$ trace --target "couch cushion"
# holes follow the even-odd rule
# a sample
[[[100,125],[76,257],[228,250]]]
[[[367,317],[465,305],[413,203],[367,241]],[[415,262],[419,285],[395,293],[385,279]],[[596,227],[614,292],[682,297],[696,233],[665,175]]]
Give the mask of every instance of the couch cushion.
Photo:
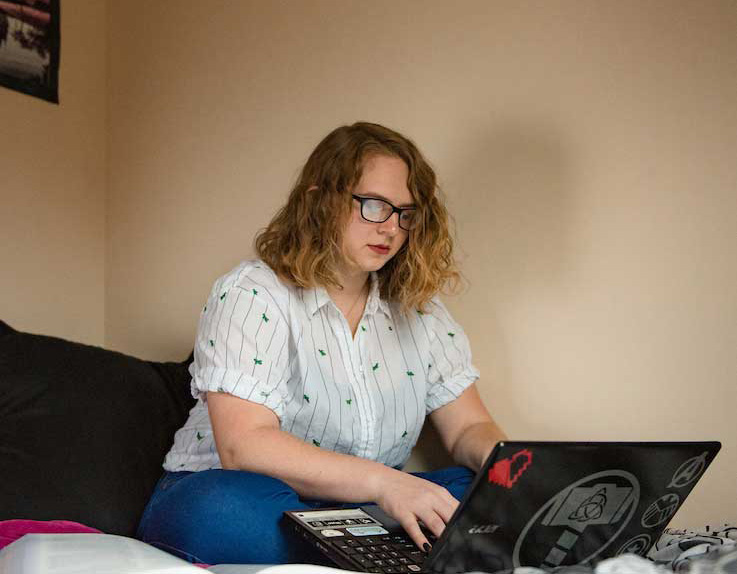
[[[183,424],[194,401],[190,394],[188,360],[181,363],[161,363],[145,361],[119,353],[56,338],[17,332],[0,320],[0,519],[68,520],[82,523],[109,533],[132,536],[149,497],[162,471],[162,461],[173,440],[174,432]]]

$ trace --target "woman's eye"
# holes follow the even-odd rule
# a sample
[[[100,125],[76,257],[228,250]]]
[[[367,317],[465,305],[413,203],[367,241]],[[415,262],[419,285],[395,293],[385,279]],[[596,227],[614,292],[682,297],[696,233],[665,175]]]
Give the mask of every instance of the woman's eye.
[[[370,200],[366,202],[365,206],[371,213],[380,214],[384,212],[387,206],[383,202],[374,200]]]

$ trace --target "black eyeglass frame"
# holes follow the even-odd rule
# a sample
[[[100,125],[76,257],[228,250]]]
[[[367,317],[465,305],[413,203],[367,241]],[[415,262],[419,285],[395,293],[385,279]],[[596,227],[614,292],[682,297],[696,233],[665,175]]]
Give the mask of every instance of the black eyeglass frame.
[[[400,228],[406,231],[411,231],[417,223],[416,220],[411,227],[407,228],[402,225],[402,213],[406,211],[416,211],[418,207],[406,207],[402,208],[394,206],[393,204],[381,198],[373,197],[364,197],[352,194],[352,198],[360,202],[360,208],[361,216],[365,221],[373,223],[383,223],[392,217],[394,213],[398,213],[398,224]],[[370,200],[381,202],[389,206],[392,210],[387,216],[387,217],[379,221],[369,219],[364,215],[363,210],[365,202]]]

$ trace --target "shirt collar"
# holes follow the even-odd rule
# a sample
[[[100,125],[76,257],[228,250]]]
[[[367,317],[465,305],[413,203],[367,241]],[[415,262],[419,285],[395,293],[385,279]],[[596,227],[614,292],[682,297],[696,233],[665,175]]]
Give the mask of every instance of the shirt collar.
[[[387,301],[383,300],[380,295],[378,276],[376,272],[370,272],[370,288],[365,311],[366,315],[370,315],[375,314],[377,310],[381,310],[389,319],[393,318],[390,306]],[[326,290],[323,287],[319,286],[311,289],[303,289],[302,295],[305,307],[310,317],[314,316],[315,313],[324,306],[332,301]]]

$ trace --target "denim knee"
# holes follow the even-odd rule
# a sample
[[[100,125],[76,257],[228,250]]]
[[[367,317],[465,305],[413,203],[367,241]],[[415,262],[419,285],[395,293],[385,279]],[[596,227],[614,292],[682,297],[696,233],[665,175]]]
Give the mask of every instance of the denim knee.
[[[310,555],[302,553],[303,547],[291,543],[280,524],[283,511],[308,507],[286,483],[268,476],[242,471],[210,470],[193,473],[169,473],[159,483],[139,528],[139,533],[142,540],[189,560],[208,563],[282,563],[308,559]]]

